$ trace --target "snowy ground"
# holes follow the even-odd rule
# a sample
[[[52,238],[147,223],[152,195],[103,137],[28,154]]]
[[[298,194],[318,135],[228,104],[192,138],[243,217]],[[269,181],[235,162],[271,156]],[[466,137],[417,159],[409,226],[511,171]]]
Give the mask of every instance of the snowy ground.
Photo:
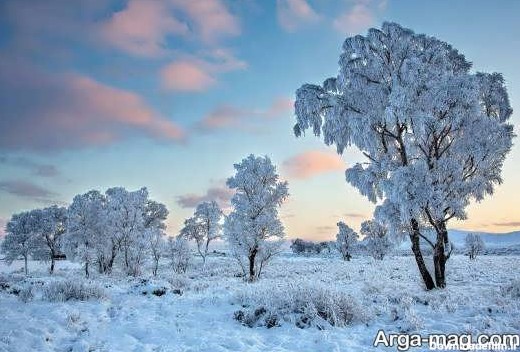
[[[44,266],[31,262],[29,279],[20,272],[21,262],[9,267],[0,262],[0,351],[373,351],[372,342],[379,328],[387,332],[452,333],[520,333],[520,256],[482,256],[472,263],[464,256],[454,256],[447,266],[448,288],[427,293],[420,286],[412,257],[395,257],[376,262],[368,258],[356,258],[351,262],[344,262],[336,258],[301,258],[287,254],[273,262],[259,282],[250,284],[237,277],[238,271],[234,261],[225,257],[211,257],[204,272],[196,260],[186,275],[173,275],[164,262],[158,278],[146,280],[126,278],[120,276],[91,278],[86,284],[99,287],[105,298],[83,301],[49,302],[42,293],[53,282],[72,277],[75,283],[83,283],[80,268],[70,263],[60,262],[53,278],[46,275]],[[314,295],[326,299],[333,297],[347,297],[352,313],[346,326],[334,327],[319,317],[303,329],[294,324],[302,318],[297,313],[279,316],[275,327],[267,328],[261,319],[250,328],[233,319],[236,311],[249,314],[261,306],[273,311],[284,307],[285,301]],[[151,292],[164,287],[167,293],[157,297]],[[27,293],[31,285],[34,297]]]

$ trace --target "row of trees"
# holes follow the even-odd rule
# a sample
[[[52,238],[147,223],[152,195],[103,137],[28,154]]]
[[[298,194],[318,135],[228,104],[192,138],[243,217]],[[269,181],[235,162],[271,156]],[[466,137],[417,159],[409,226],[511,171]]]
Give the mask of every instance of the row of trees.
[[[210,243],[218,238],[224,237],[227,241],[232,254],[249,280],[257,279],[268,262],[279,250],[285,235],[283,226],[278,216],[278,209],[288,196],[287,183],[280,181],[275,167],[269,158],[250,155],[234,166],[236,173],[227,180],[227,185],[236,192],[231,201],[233,209],[226,218],[215,201],[201,202],[196,208],[193,216],[185,220],[184,225],[178,236],[167,239],[164,232],[168,211],[165,205],[150,199],[146,187],[135,191],[128,191],[121,187],[110,188],[104,193],[94,190],[75,196],[68,208],[55,206],[43,209],[37,209],[13,215],[6,227],[7,232],[2,245],[2,252],[6,254],[7,261],[11,262],[21,256],[25,261],[26,274],[28,258],[48,260],[52,263],[49,271],[54,272],[54,260],[59,253],[65,253],[68,259],[82,263],[87,277],[94,266],[101,274],[110,274],[117,264],[128,275],[140,275],[145,262],[153,262],[153,275],[157,274],[160,259],[165,256],[169,257],[175,270],[180,272],[185,271],[189,260],[187,241],[193,240],[205,266]]]
[[[381,29],[370,28],[366,36],[358,35],[346,39],[339,60],[338,76],[326,79],[321,85],[304,84],[296,92],[294,134],[298,137],[309,129],[317,136],[323,136],[325,145],[334,145],[340,155],[347,147],[354,146],[366,157],[365,162],[353,165],[346,172],[346,180],[377,206],[374,215],[377,221],[389,228],[391,233],[403,238],[409,238],[419,271],[427,289],[446,287],[445,265],[450,253],[447,226],[451,219],[466,219],[466,208],[472,200],[481,201],[485,196],[493,193],[494,187],[502,182],[501,172],[505,158],[511,148],[514,135],[513,127],[508,121],[512,113],[504,80],[501,74],[472,72],[470,62],[452,46],[436,38],[416,33],[395,23],[384,23]],[[426,266],[421,247],[423,243],[433,250],[434,279]],[[425,234],[431,231],[436,239],[430,240]]]

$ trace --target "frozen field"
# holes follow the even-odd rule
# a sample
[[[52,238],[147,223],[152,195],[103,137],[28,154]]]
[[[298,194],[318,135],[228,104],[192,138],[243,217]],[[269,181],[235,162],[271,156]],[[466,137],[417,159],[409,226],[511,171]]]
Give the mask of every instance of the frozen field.
[[[395,257],[379,262],[363,257],[344,262],[337,258],[296,257],[286,254],[273,262],[258,283],[246,283],[236,275],[240,272],[234,261],[226,257],[210,257],[204,272],[196,257],[186,275],[174,275],[164,262],[156,279],[129,279],[115,274],[111,277],[96,277],[84,282],[80,268],[66,262],[58,262],[55,277],[48,276],[43,265],[30,261],[31,274],[27,279],[21,274],[19,262],[9,267],[1,262],[0,291],[0,350],[5,351],[373,351],[372,342],[379,328],[387,332],[454,333],[518,333],[520,329],[520,256],[482,256],[471,263],[466,256],[454,256],[447,265],[448,288],[426,292],[421,287],[412,257]],[[87,291],[96,297],[83,301],[54,301],[51,288],[53,281],[66,281],[68,285],[84,283]]]

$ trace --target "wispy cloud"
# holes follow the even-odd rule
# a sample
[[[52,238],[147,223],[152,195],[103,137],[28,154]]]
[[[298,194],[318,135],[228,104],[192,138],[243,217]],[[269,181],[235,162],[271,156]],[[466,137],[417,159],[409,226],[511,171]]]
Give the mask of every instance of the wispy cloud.
[[[0,164],[8,164],[23,168],[30,170],[33,175],[43,177],[54,177],[59,175],[60,173],[56,166],[51,164],[40,163],[25,157],[16,157],[0,156]]]
[[[344,170],[346,167],[345,163],[340,156],[335,153],[311,150],[294,156],[284,161],[282,165],[282,172],[287,175],[287,177],[295,179],[307,179],[320,174],[331,172]]]
[[[296,31],[301,26],[318,21],[320,17],[306,0],[277,0],[277,18],[281,27],[287,31],[292,32]]]
[[[494,226],[511,227],[520,227],[520,221],[505,221],[503,222],[497,222],[493,223]]]
[[[244,62],[236,58],[231,51],[221,48],[209,51],[202,57],[189,56],[185,55],[185,57],[171,62],[162,68],[160,74],[163,87],[168,90],[188,92],[199,92],[204,91],[215,85],[219,74],[226,72],[245,69],[248,65]]]
[[[207,131],[212,131],[231,128],[242,130],[254,130],[255,126],[259,123],[265,122],[265,119],[275,118],[287,113],[292,110],[293,104],[293,100],[285,97],[277,97],[266,109],[254,109],[242,108],[232,105],[222,105],[218,106],[207,114],[199,123],[198,127],[202,130]]]
[[[72,73],[64,74],[52,74],[44,72],[30,65],[23,65],[4,61],[0,61],[0,104],[3,108],[0,124],[0,148],[9,149],[24,149],[43,150],[106,145],[136,134],[159,140],[178,142],[184,139],[184,132],[177,124],[156,112],[137,94],[117,88],[111,87],[87,77]]]
[[[197,206],[200,202],[207,201],[216,201],[222,209],[228,209],[230,206],[230,200],[234,192],[225,185],[220,185],[218,186],[210,187],[205,193],[201,194],[191,194],[193,193],[182,195],[177,197],[177,204],[184,208],[192,208]]]
[[[367,216],[365,214],[359,213],[345,213],[344,216],[348,218],[366,218]]]
[[[55,193],[42,187],[27,181],[19,180],[5,180],[0,182],[0,191],[14,195],[20,197],[38,201],[47,201],[57,195]]]

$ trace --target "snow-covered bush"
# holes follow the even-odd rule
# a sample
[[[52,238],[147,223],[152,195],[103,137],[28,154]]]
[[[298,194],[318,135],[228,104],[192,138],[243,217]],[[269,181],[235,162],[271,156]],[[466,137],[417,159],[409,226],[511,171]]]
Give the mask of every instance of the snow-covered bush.
[[[350,261],[353,252],[355,247],[358,243],[358,234],[352,229],[342,221],[337,223],[339,231],[336,237],[336,244],[338,249],[344,260]]]
[[[280,325],[284,322],[290,322],[301,328],[312,327],[324,328],[328,325],[341,327],[369,320],[369,316],[356,298],[350,295],[345,291],[336,290],[323,285],[313,285],[303,282],[297,282],[274,287],[267,285],[253,288],[239,292],[234,299],[245,308],[234,313],[234,318],[249,327],[258,326],[274,327]]]
[[[175,273],[184,273],[187,271],[191,257],[191,251],[189,247],[188,241],[182,236],[178,236],[174,238],[170,237],[167,244],[166,256],[169,260],[172,268]]]
[[[484,250],[485,246],[483,241],[480,235],[471,233],[468,233],[465,238],[465,248],[470,259],[475,260],[478,254],[479,254]]]
[[[31,284],[26,284],[19,290],[18,295],[19,300],[25,303],[29,303],[28,302],[33,300],[34,296],[33,287]]]
[[[505,285],[501,287],[501,291],[502,295],[507,296],[509,296],[513,298],[520,299],[520,279],[515,279],[509,284]]]
[[[72,300],[84,301],[91,300],[98,300],[106,297],[105,291],[100,287],[94,284],[75,279],[69,279],[65,280],[53,281],[44,286],[42,298],[45,300],[52,302],[62,302]]]
[[[229,245],[231,253],[238,262],[245,276],[250,281],[254,281],[260,277],[262,270],[274,255],[278,253],[284,237],[285,237],[284,228],[278,216],[278,209],[288,196],[287,182],[280,181],[275,167],[267,156],[263,157],[258,157],[250,155],[239,163],[234,165],[237,174],[227,180],[227,186],[237,191],[231,200],[234,209],[226,218],[224,226],[225,236]]]

